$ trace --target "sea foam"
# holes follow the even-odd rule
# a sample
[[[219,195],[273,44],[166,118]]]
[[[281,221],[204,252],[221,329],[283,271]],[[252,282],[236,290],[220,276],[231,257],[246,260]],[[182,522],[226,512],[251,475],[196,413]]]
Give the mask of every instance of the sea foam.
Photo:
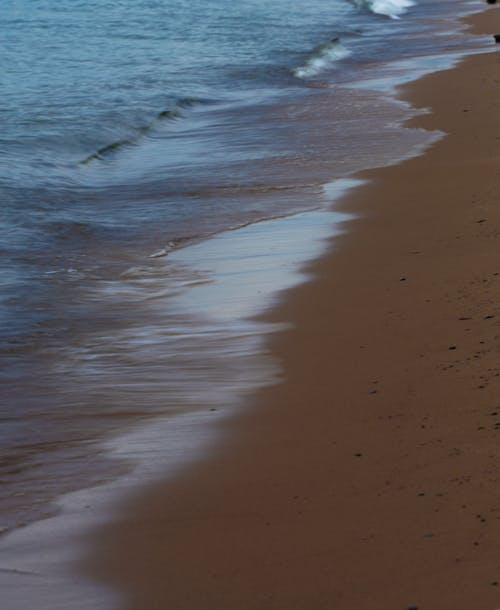
[[[415,4],[414,0],[356,0],[356,4],[362,7],[366,7],[374,13],[384,15],[397,20],[401,15],[407,11],[407,9]]]

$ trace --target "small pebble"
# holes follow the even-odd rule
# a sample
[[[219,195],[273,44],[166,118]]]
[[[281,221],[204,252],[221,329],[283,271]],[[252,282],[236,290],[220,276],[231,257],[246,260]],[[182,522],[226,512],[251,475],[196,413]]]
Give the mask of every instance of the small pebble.
[[[457,348],[457,346],[456,345],[452,345],[447,349],[452,350],[456,350]]]

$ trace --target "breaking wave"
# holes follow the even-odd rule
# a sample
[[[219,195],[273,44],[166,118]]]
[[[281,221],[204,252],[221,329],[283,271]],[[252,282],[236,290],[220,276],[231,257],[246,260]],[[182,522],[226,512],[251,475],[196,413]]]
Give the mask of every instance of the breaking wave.
[[[376,14],[385,15],[396,20],[411,7],[415,4],[414,0],[355,0],[355,4],[360,7],[364,7]]]
[[[343,46],[338,38],[334,38],[329,42],[318,47],[307,60],[303,65],[298,67],[293,70],[294,75],[301,79],[313,77],[317,75],[326,69],[331,68],[334,63],[347,57],[352,53]]]

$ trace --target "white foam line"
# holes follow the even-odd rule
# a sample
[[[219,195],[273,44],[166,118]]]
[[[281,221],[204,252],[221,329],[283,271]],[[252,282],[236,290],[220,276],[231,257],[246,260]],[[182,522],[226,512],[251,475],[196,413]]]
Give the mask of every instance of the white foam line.
[[[371,7],[374,13],[385,15],[395,19],[397,19],[411,7],[416,3],[412,0],[372,0]]]

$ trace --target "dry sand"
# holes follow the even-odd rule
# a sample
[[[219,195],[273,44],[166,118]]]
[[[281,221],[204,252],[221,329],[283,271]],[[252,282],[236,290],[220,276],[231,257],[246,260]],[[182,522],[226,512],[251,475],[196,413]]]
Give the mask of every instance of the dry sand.
[[[113,525],[99,532],[91,574],[125,591],[132,610],[403,610],[415,606],[422,610],[496,610],[500,602],[500,54],[492,53],[468,58],[457,69],[429,76],[404,89],[404,96],[419,106],[432,106],[434,114],[419,118],[414,124],[450,133],[423,156],[397,166],[363,174],[372,182],[347,197],[345,208],[360,215],[343,238],[336,238],[330,253],[312,266],[313,280],[288,293],[272,318],[292,322],[294,328],[274,338],[271,351],[282,361],[286,381],[255,396],[254,404],[225,425],[225,439],[218,453],[174,480],[148,489],[129,504]],[[500,33],[500,11],[495,6],[473,20],[481,31]]]

